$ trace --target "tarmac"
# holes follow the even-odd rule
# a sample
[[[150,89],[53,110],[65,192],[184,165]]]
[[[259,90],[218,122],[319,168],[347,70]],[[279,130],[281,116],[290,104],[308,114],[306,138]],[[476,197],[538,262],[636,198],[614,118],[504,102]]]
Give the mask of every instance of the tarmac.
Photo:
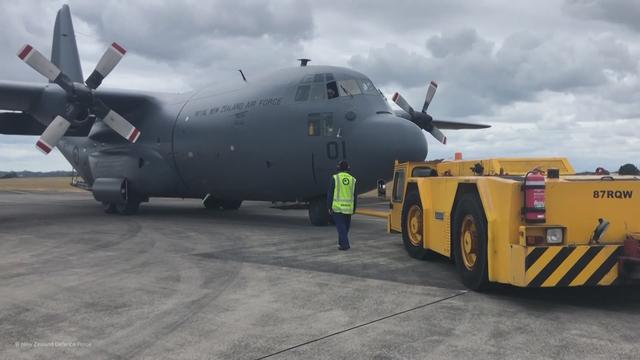
[[[445,259],[418,261],[407,256],[399,235],[387,234],[385,219],[357,215],[353,218],[350,251],[337,251],[335,228],[310,226],[305,209],[275,210],[267,203],[245,202],[239,211],[207,211],[195,200],[153,199],[134,216],[107,215],[88,193],[0,192],[0,359],[267,359],[637,359],[640,355],[640,288],[520,289],[502,285],[487,293],[468,292],[460,282],[452,264]]]

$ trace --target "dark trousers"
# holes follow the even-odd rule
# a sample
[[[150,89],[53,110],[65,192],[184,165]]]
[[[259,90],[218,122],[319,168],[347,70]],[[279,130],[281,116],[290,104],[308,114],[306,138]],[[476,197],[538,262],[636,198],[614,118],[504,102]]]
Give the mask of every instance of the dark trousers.
[[[335,211],[332,215],[339,235],[338,240],[338,245],[343,248],[349,248],[350,246],[348,237],[348,233],[350,228],[351,219],[351,215],[344,214],[340,213],[335,213]]]

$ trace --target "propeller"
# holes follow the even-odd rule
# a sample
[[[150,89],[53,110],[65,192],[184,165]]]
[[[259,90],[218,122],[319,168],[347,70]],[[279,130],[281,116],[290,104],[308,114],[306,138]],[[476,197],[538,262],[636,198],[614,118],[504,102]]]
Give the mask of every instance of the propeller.
[[[47,155],[55,147],[71,125],[82,122],[89,114],[93,114],[122,137],[133,143],[137,141],[140,135],[140,131],[119,114],[110,108],[101,100],[95,96],[94,90],[98,88],[104,79],[115,67],[126,53],[125,49],[116,43],[113,43],[102,56],[93,72],[86,80],[84,84],[74,82],[55,65],[51,62],[37,50],[30,45],[23,46],[17,55],[24,62],[39,73],[62,88],[68,95],[69,103],[65,109],[65,113],[56,116],[44,131],[35,146]]]
[[[446,144],[447,138],[433,123],[434,119],[426,112],[434,96],[438,86],[435,81],[431,81],[425,99],[422,110],[420,112],[416,112],[402,96],[397,92],[393,95],[392,100],[409,115],[409,120],[428,132],[442,144]]]

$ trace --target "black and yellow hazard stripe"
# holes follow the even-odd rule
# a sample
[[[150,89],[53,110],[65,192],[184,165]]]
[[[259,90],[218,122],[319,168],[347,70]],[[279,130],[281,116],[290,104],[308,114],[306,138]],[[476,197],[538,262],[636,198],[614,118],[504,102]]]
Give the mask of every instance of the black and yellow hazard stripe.
[[[525,261],[525,273],[527,286],[532,287],[579,286],[611,285],[618,280],[618,259],[623,248],[618,245],[582,245],[580,246],[562,246],[532,247],[527,249],[527,255]]]

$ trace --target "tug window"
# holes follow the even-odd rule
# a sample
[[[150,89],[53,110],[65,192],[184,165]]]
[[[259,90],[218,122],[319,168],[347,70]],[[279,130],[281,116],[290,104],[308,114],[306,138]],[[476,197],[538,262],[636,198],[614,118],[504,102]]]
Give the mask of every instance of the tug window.
[[[393,202],[400,202],[403,200],[405,180],[405,174],[404,170],[400,170],[395,173],[394,177],[393,190],[392,198]]]

